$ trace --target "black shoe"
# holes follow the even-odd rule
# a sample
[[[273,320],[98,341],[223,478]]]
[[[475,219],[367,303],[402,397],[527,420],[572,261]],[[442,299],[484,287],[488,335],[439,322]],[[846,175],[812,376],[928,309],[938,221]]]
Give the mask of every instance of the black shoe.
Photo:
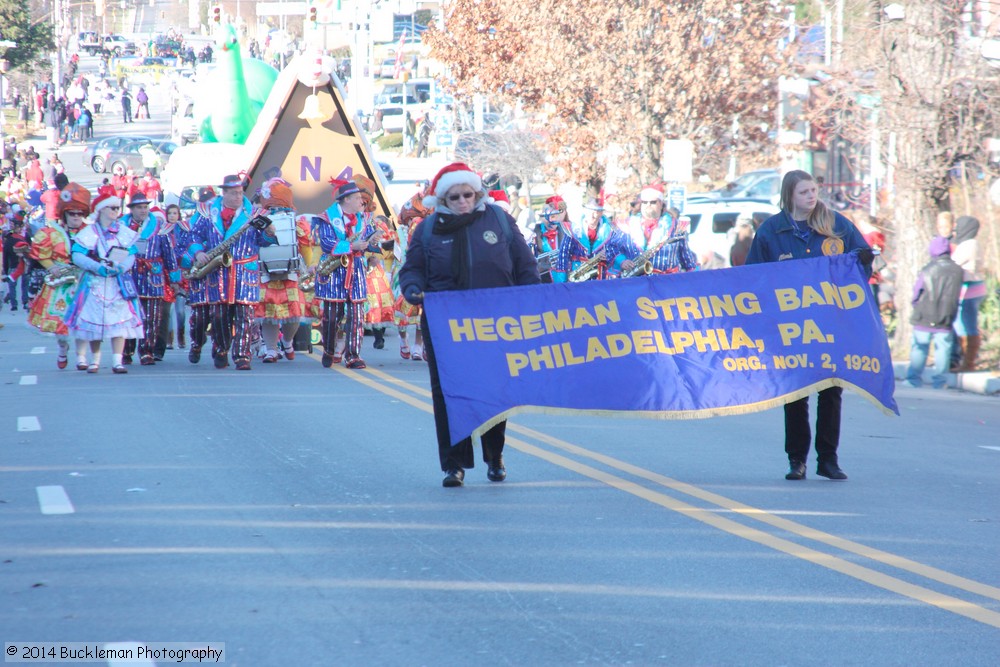
[[[132,355],[128,354],[123,354],[122,357],[122,363],[125,365],[130,365],[134,362],[133,361]]]
[[[383,349],[385,345],[384,334],[384,330],[378,329],[374,329],[374,335],[375,339],[373,343],[374,349]]]
[[[841,470],[836,462],[819,462],[817,468],[817,474],[832,480],[847,480],[847,475]]]
[[[215,368],[219,369],[223,369],[229,366],[228,359],[228,354],[226,353],[214,355],[214,362]]]
[[[501,456],[488,464],[487,476],[490,481],[495,482],[501,482],[505,480],[507,475],[502,456]]]
[[[322,366],[325,368],[331,368],[334,362],[334,356],[325,352],[322,356]]]
[[[448,488],[453,487],[459,487],[463,486],[465,474],[463,468],[455,468],[457,469],[448,470],[442,484],[443,486]]]
[[[784,478],[787,480],[802,480],[806,478],[806,466],[805,461],[791,459],[789,462],[789,471]]]
[[[190,363],[195,364],[199,363],[201,355],[201,348],[197,346],[192,345],[189,351],[188,355],[188,359]]]

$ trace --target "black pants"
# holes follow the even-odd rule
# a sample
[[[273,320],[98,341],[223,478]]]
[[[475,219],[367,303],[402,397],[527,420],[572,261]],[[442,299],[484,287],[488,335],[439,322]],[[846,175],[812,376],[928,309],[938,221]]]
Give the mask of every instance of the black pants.
[[[458,468],[474,468],[474,454],[471,437],[467,437],[452,447],[444,398],[440,383],[433,347],[425,317],[422,314],[420,325],[422,329],[425,357],[430,373],[430,382],[439,457],[442,471]],[[499,457],[503,452],[505,441],[506,419],[483,433],[481,440],[483,452],[483,460],[487,463]]]
[[[139,353],[143,356],[152,356],[160,339],[160,326],[163,314],[163,302],[162,298],[150,298],[148,299],[142,299],[143,315],[144,336],[139,342]]]
[[[323,301],[323,321],[322,319],[324,350],[326,355],[335,355],[337,327],[342,319],[346,319],[344,330],[345,336],[345,343],[344,358],[348,363],[360,357],[360,351],[363,340],[364,310],[365,302],[345,302]]]
[[[192,347],[199,350],[203,347],[207,340],[207,330],[210,319],[210,305],[201,303],[190,306],[189,326],[189,335]]]
[[[815,447],[819,462],[827,462],[836,463],[840,432],[842,393],[842,387],[832,387],[818,392]],[[809,453],[811,437],[809,418],[808,396],[785,405],[785,450],[790,460],[806,461]]]
[[[213,356],[227,355],[231,347],[234,361],[250,360],[251,356],[250,346],[254,313],[254,305],[238,303],[231,304],[225,303],[217,303],[210,306],[211,329],[213,344]]]

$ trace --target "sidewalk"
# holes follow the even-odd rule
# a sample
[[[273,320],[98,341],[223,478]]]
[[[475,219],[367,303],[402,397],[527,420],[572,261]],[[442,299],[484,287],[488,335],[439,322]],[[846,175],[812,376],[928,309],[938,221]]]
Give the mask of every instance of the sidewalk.
[[[978,371],[976,372],[948,373],[947,382],[947,388],[987,395],[1000,395],[1000,373],[993,371]],[[905,361],[897,361],[893,363],[894,374],[897,381],[905,381],[909,363]],[[933,391],[930,384],[930,377],[933,372],[931,368],[926,368],[923,375],[924,389]]]

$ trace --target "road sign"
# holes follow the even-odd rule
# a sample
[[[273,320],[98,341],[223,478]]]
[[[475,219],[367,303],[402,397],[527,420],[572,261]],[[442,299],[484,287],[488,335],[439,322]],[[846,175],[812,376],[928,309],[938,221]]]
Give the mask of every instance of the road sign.
[[[686,186],[682,185],[669,185],[667,192],[667,208],[675,208],[683,214],[684,206],[686,199]]]
[[[451,146],[453,145],[453,133],[436,132],[436,145],[440,147]]]

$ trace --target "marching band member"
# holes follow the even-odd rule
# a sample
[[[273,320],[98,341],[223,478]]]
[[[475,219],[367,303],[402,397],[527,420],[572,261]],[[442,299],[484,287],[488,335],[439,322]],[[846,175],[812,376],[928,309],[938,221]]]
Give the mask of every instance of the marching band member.
[[[399,274],[405,262],[407,253],[414,231],[422,220],[433,212],[422,205],[422,194],[417,193],[400,210],[400,222],[397,228],[393,249],[394,259],[391,285],[395,299],[394,307],[396,324],[399,336],[400,354],[401,358],[423,361],[423,339],[420,325],[421,305],[408,303],[403,296],[399,283]],[[408,331],[411,325],[414,329],[413,346],[411,351],[409,344]]]
[[[582,223],[564,229],[565,235],[560,245],[552,271],[554,282],[571,282],[590,279],[586,276],[579,276],[574,273],[585,263],[591,260],[594,265],[592,272],[596,279],[604,279],[617,275],[624,260],[636,257],[640,252],[629,237],[613,226],[603,214],[605,206],[597,199],[592,199],[584,207],[587,212]]]
[[[261,320],[262,337],[265,347],[263,363],[276,363],[279,357],[278,346],[279,330],[284,342],[284,357],[289,360],[294,359],[293,341],[303,317],[307,317],[305,296],[299,286],[298,274],[281,278],[279,274],[272,275],[262,272],[261,277],[263,293],[262,300],[255,306],[255,316]],[[279,176],[264,182],[259,191],[259,204],[264,215],[286,213],[295,219],[295,236],[299,254],[307,266],[310,262],[312,249],[308,222],[305,216],[295,217],[293,195],[289,183]]]
[[[567,206],[563,198],[558,195],[553,195],[546,200],[541,213],[542,223],[537,225],[535,234],[536,248],[536,255],[557,251],[561,241],[565,234],[565,228],[568,224]]]
[[[370,252],[367,256],[368,267],[366,277],[368,296],[368,309],[365,315],[365,327],[370,327],[375,338],[373,345],[374,349],[384,349],[384,335],[387,324],[394,322],[394,298],[384,264],[383,246],[379,246],[377,252]],[[390,237],[389,220],[384,216],[378,215],[372,220],[377,229],[382,230],[383,238]]]
[[[185,347],[183,327],[186,322],[186,313],[180,312],[184,310],[183,284],[183,277],[175,284],[168,283],[164,288],[163,311],[159,333],[157,346],[154,352],[154,359],[158,361],[162,359],[167,349],[172,349],[175,335],[175,314],[180,323],[176,328],[176,338],[179,349]],[[178,275],[181,275],[180,268],[180,259],[183,249],[177,247],[177,230],[182,221],[182,214],[180,208],[177,204],[170,204],[164,210],[165,224],[162,232],[169,237],[178,269]],[[158,212],[158,207],[151,212]]]
[[[384,250],[392,241],[385,241],[392,236],[390,221],[384,216],[375,216],[377,206],[374,199],[375,183],[365,175],[356,174],[351,178],[360,188],[364,207],[363,211],[373,216],[373,225],[381,231],[383,242],[379,245],[377,251],[367,252],[365,258],[367,265],[366,275],[367,299],[367,308],[365,314],[365,330],[371,330],[375,339],[373,345],[374,349],[383,349],[386,323],[394,321],[393,298],[386,271]]]
[[[255,304],[260,300],[260,283],[258,253],[260,246],[276,243],[274,228],[269,223],[265,229],[256,229],[250,202],[244,195],[244,177],[240,175],[228,175],[220,187],[223,193],[209,202],[207,215],[200,215],[192,227],[192,244],[187,251],[194,256],[194,267],[201,269],[214,259],[219,265],[204,275],[207,301],[211,306],[210,311],[214,364],[217,369],[227,368],[230,347],[237,370],[251,370],[251,352],[250,347]],[[231,260],[228,267],[225,260],[227,253]]]
[[[190,311],[188,320],[190,345],[188,356],[189,363],[199,364],[202,349],[207,341],[207,333],[210,320],[210,307],[207,301],[205,280],[191,277],[188,274],[194,264],[194,255],[188,251],[193,243],[193,227],[199,218],[210,216],[209,204],[217,195],[212,187],[207,186],[199,190],[198,201],[195,211],[186,221],[182,221],[175,230],[175,247],[181,267],[185,271],[182,278],[182,289],[186,306]]]
[[[102,339],[111,337],[113,356],[112,371],[116,374],[128,373],[121,360],[126,338],[138,338],[144,334],[137,291],[130,270],[134,264],[136,250],[133,244],[137,235],[119,220],[121,198],[104,193],[96,198],[91,206],[97,221],[82,228],[73,240],[72,261],[84,271],[65,320],[70,333],[77,338],[77,368],[85,366],[88,373],[97,373],[100,368]],[[89,340],[92,362],[86,366],[86,345]]]
[[[75,183],[70,183],[61,193],[57,223],[50,222],[33,236],[29,256],[48,271],[47,281],[32,304],[27,322],[42,332],[55,334],[58,342],[57,367],[62,370],[68,366],[69,331],[63,319],[77,289],[79,278],[75,273],[71,257],[72,240],[83,226],[86,216],[90,214],[91,197],[87,189]],[[85,363],[77,369],[87,370]]]
[[[138,234],[135,240],[137,253],[132,272],[142,306],[144,335],[139,343],[140,365],[152,365],[158,360],[154,356],[159,345],[165,346],[165,342],[160,342],[162,319],[164,315],[164,304],[165,290],[168,280],[175,290],[180,278],[180,272],[172,242],[165,226],[165,219],[158,213],[150,212],[150,202],[142,193],[136,193],[128,203],[129,213],[122,218],[122,223]],[[125,348],[124,363],[129,364],[135,347],[135,340],[128,340]]]
[[[322,251],[315,281],[315,297],[323,302],[323,335],[324,351],[322,363],[326,369],[341,361],[336,346],[336,334],[339,321],[346,317],[346,336],[344,358],[347,367],[353,369],[365,369],[367,364],[359,357],[363,336],[364,306],[367,301],[367,285],[365,277],[364,254],[368,249],[377,247],[380,234],[370,223],[370,214],[363,213],[364,203],[361,190],[355,182],[330,179],[334,189],[335,203],[319,216],[313,216],[312,233]],[[336,267],[324,276],[324,263]]]
[[[640,191],[640,213],[629,218],[628,233],[634,243],[643,254],[659,246],[659,250],[646,259],[652,264],[652,274],[660,274],[692,271],[699,268],[698,258],[690,249],[685,235],[686,227],[679,223],[679,218],[664,210],[664,194],[662,185],[650,185]],[[622,271],[629,271],[633,269],[634,261],[630,259],[622,263]]]

